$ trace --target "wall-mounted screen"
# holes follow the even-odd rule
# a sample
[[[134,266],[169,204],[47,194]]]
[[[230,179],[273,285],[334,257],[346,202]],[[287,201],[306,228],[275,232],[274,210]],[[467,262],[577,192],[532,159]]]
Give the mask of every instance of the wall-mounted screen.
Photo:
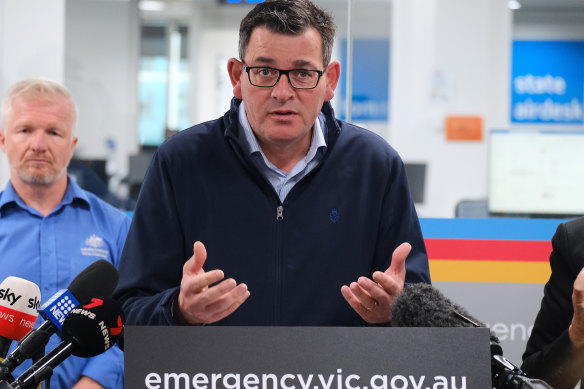
[[[489,213],[497,215],[544,216],[558,217],[584,215],[584,131],[570,131],[513,129],[515,130],[491,130],[489,137]]]

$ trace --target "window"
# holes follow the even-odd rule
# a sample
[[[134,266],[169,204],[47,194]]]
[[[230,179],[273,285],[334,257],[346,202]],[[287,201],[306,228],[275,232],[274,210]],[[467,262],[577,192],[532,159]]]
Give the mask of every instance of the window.
[[[138,86],[139,106],[138,131],[140,145],[157,146],[162,143],[167,135],[167,131],[178,131],[191,126],[188,113],[190,76],[188,66],[187,47],[188,31],[186,27],[171,24],[167,26],[143,26],[141,32],[140,66]]]

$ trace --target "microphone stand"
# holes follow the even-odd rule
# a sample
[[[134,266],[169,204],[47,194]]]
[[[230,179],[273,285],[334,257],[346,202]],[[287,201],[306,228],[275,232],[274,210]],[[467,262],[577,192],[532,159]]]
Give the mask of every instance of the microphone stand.
[[[45,331],[38,329],[37,330],[29,332],[25,337],[21,339],[16,348],[9,356],[0,363],[0,380],[6,380],[10,383],[14,381],[14,377],[10,373],[25,360],[32,358],[41,350],[44,353],[45,346],[47,345],[51,334]]]
[[[491,342],[491,350],[492,354],[491,358],[492,380],[492,387],[495,389],[553,389],[553,387],[542,380],[528,378],[522,370],[515,366],[505,358],[500,353],[496,351],[501,349],[500,345]]]
[[[509,361],[503,355],[503,350],[497,337],[491,332],[490,342],[491,356],[492,389],[552,389],[554,388],[543,380],[528,378],[524,372]],[[457,311],[453,310],[452,314],[475,327],[481,327],[479,324]]]
[[[32,358],[32,362],[33,364],[39,361],[45,354],[45,347],[42,347]],[[44,384],[45,389],[50,389],[50,377],[52,376],[52,372],[51,372],[44,381],[45,385]],[[43,383],[39,383],[37,389],[41,389]]]

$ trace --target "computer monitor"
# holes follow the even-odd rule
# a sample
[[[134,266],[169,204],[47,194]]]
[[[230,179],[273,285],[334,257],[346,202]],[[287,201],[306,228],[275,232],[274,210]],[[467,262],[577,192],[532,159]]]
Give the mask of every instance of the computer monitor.
[[[426,171],[426,163],[411,163],[405,162],[404,165],[406,173],[408,180],[410,192],[413,200],[415,204],[420,204],[424,202]]]
[[[539,217],[568,217],[584,215],[584,131],[572,130],[512,129],[514,130],[491,130],[489,136],[489,186],[488,206],[490,214],[495,215]]]

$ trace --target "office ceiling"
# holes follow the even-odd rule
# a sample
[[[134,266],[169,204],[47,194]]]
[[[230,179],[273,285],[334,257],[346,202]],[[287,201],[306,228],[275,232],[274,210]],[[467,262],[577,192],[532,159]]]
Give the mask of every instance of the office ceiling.
[[[574,8],[584,9],[584,0],[519,0],[523,8],[530,9],[551,9]],[[365,5],[374,4],[386,5],[392,2],[392,0],[353,0],[354,5],[360,4]],[[341,4],[346,4],[348,0],[315,0],[318,4],[337,7]],[[211,5],[216,5],[219,0],[162,0],[167,2],[178,1],[185,1],[187,2],[192,1],[200,4]]]
[[[228,7],[234,10],[239,7],[243,9],[253,7],[250,5],[236,5],[228,6],[219,4],[219,0],[140,0],[141,4],[148,3],[152,5],[160,4],[164,4],[164,9],[156,11],[142,11],[143,15],[147,18],[161,18],[188,19],[191,11],[194,4],[210,9],[222,7]],[[521,12],[522,10],[531,11],[553,12],[556,11],[571,11],[584,12],[584,0],[518,0],[522,7],[517,12]],[[358,6],[362,8],[389,7],[393,0],[352,0],[353,7]],[[326,8],[333,9],[343,9],[347,7],[348,0],[315,0],[316,3]]]

